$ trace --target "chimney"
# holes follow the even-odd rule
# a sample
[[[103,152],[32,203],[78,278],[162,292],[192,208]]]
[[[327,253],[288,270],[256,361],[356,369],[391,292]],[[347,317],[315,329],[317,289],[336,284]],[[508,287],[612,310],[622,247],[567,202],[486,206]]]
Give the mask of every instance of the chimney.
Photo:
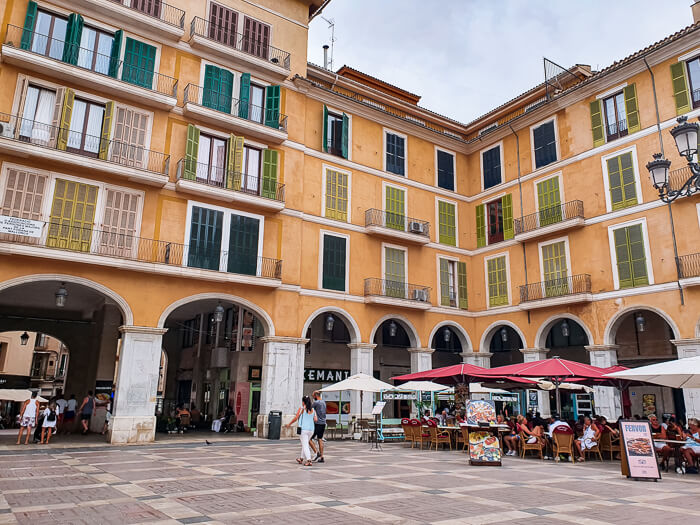
[[[697,24],[700,20],[700,0],[695,0],[694,4],[691,6],[693,15],[693,23]]]
[[[328,53],[329,45],[323,45],[324,61],[324,69],[328,69]],[[695,4],[699,6],[698,9],[698,14],[700,14],[700,4]],[[693,8],[695,14],[695,5]]]

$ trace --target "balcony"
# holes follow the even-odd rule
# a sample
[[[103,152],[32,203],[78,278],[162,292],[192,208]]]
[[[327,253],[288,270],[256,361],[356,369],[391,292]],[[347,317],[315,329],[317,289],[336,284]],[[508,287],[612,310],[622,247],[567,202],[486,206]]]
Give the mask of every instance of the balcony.
[[[115,24],[122,24],[134,29],[145,36],[158,37],[178,41],[184,36],[185,11],[157,0],[52,0],[52,3],[73,11],[78,11],[83,15],[103,20],[108,20]]]
[[[684,166],[684,167],[670,171],[669,173],[668,186],[669,191],[677,191],[683,188],[684,184],[693,176],[693,174],[689,166]],[[693,195],[700,195],[700,193],[696,193]]]
[[[591,282],[590,275],[586,274],[580,274],[558,279],[556,279],[520,286],[520,308],[525,310],[592,301]]]
[[[200,17],[194,17],[191,22],[189,43],[193,47],[213,53],[226,60],[240,63],[253,72],[268,74],[272,74],[280,80],[286,78],[290,72],[290,53],[276,48],[261,39],[254,39],[232,31],[226,27],[214,24]]]
[[[430,297],[430,287],[410,284],[399,281],[386,280],[375,278],[366,278],[364,282],[364,289],[365,303],[410,308],[422,310],[427,310],[431,308]]]
[[[242,135],[255,137],[266,141],[279,144],[287,139],[287,116],[281,113],[250,104],[240,107],[239,100],[189,83],[185,88],[184,99],[184,111],[185,115],[232,131]]]
[[[246,284],[277,288],[281,283],[281,260],[247,255],[209,248],[194,250],[188,245],[172,242],[142,238],[131,234],[76,227],[63,224],[17,219],[21,223],[26,223],[24,232],[36,231],[38,236],[0,234],[0,253],[68,261],[74,263],[99,265],[125,270],[159,274],[176,277]]]
[[[376,209],[368,209],[365,213],[365,226],[368,233],[386,237],[390,237],[413,243],[422,244],[426,244],[430,242],[430,223],[426,221],[422,221],[399,214]]]
[[[677,262],[680,281],[681,286],[685,287],[688,286],[700,286],[700,253],[696,253],[678,257]]]
[[[262,179],[257,176],[253,176],[200,163],[195,163],[181,158],[177,166],[177,176],[176,189],[180,191],[226,202],[232,202],[271,211],[281,211],[284,207],[284,200],[285,186],[276,182]]]
[[[5,42],[2,46],[2,61],[23,68],[96,91],[101,95],[109,95],[156,107],[160,109],[171,109],[177,104],[177,79],[138,67],[96,52],[90,49],[76,47],[61,40],[24,30],[19,26],[8,25]],[[77,65],[62,61],[63,57],[70,57]]]
[[[108,140],[35,121],[0,113],[0,152],[10,155],[26,158],[45,159],[57,163],[87,170],[92,170],[113,175],[135,182],[162,187],[169,181],[169,155],[114,140]]]
[[[541,209],[537,212],[514,220],[515,236],[515,240],[521,241],[544,236],[557,232],[579,227],[583,226],[584,222],[584,217],[583,202],[579,200],[575,200],[558,205]]]

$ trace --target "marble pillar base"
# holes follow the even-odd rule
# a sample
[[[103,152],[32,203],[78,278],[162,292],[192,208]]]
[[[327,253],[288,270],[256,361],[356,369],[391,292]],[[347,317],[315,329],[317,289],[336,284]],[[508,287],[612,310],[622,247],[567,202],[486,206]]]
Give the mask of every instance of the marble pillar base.
[[[485,368],[490,368],[491,358],[493,354],[488,352],[463,352],[460,354],[463,360],[463,363],[468,364],[479,366]]]
[[[298,439],[298,435],[296,433],[296,424],[289,428],[284,427],[294,418],[295,414],[287,415],[282,414],[282,425],[280,433],[280,439]],[[269,416],[266,414],[259,414],[257,417],[257,437],[267,439],[268,435],[268,424]]]
[[[156,420],[156,416],[113,416],[110,423],[111,428],[109,432],[109,442],[112,444],[131,444],[153,442],[155,438]]]

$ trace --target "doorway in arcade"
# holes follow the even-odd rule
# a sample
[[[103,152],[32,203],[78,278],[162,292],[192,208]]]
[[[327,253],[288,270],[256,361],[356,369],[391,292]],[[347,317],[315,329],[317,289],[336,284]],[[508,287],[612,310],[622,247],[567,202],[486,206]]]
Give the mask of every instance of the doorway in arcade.
[[[159,430],[164,430],[178,405],[183,405],[194,411],[193,424],[210,429],[213,420],[224,417],[228,410],[229,415],[222,428],[233,427],[242,423],[247,430],[255,428],[260,405],[260,388],[263,344],[260,339],[265,335],[265,326],[253,310],[235,302],[213,298],[194,301],[179,307],[170,314],[165,323],[168,330],[162,339],[167,358],[167,369],[162,407],[157,415],[159,419]]]

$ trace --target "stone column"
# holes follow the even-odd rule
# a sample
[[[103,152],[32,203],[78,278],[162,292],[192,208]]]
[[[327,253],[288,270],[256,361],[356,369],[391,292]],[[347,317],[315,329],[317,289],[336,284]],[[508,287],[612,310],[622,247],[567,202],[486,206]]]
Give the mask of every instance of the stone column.
[[[301,338],[274,336],[269,336],[260,339],[264,343],[261,382],[261,389],[260,410],[257,421],[258,437],[267,437],[268,427],[268,415],[270,410],[278,410],[282,412],[282,422],[281,437],[296,437],[295,428],[284,428],[285,424],[292,420],[301,404],[303,392],[304,356],[305,344],[310,340]]]
[[[600,387],[596,386],[593,393],[595,413],[606,417],[608,421],[615,421],[622,413],[622,407],[620,393],[615,387]],[[590,364],[597,367],[603,368],[607,368],[618,364],[617,355],[618,345],[589,345],[585,347],[589,354]]]
[[[156,422],[155,409],[163,335],[168,329],[137,326],[122,326],[118,329],[122,333],[113,411],[110,434],[110,442],[114,444],[149,442],[154,440]]]
[[[351,360],[350,375],[362,373],[373,377],[373,351],[377,344],[371,343],[352,343],[348,345],[351,352]],[[360,410],[360,392],[350,391],[351,414],[359,418],[361,414],[363,418],[372,418],[371,413],[373,405],[374,394],[370,393],[364,393],[362,397],[362,407]]]
[[[463,352],[459,355],[461,355],[463,359],[463,363],[468,364],[479,366],[486,368],[490,368],[490,360],[493,354],[488,352]]]
[[[684,339],[670,340],[676,346],[678,357],[680,359],[691,357],[700,356],[700,338],[694,338],[690,339]],[[700,389],[694,388],[684,388],[683,391],[687,418],[693,417],[700,418]]]
[[[549,349],[545,348],[526,348],[520,350],[524,357],[524,362],[532,362],[546,359]],[[542,417],[549,417],[551,414],[549,398],[549,392],[533,389],[537,391],[538,401],[537,411],[539,411]],[[529,398],[524,401],[526,401],[526,406],[521,408],[521,412],[525,412],[529,410]]]
[[[432,362],[432,355],[435,349],[425,348],[409,348],[408,351],[410,355],[410,359],[411,373],[421,372],[433,369]]]

